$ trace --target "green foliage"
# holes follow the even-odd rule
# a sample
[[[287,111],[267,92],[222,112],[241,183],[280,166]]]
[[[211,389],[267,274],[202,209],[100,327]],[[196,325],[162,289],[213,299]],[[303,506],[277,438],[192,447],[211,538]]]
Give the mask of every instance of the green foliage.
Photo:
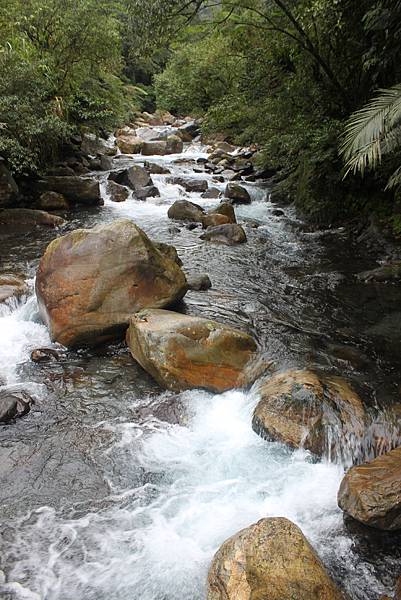
[[[122,81],[120,77],[123,66],[118,2],[106,0],[0,0],[0,67],[2,75],[0,82],[0,152],[6,159],[14,172],[35,172],[56,156],[64,140],[82,126],[93,130],[106,129],[124,120],[137,102],[138,90]]]

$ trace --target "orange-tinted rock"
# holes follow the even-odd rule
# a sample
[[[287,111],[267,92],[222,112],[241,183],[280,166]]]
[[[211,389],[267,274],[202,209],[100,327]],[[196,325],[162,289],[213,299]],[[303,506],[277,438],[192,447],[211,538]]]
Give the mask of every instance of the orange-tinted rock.
[[[365,429],[365,412],[360,398],[343,379],[336,377],[319,376],[315,373],[307,370],[291,370],[275,375],[260,387],[261,399],[254,412],[253,427],[257,433],[270,440],[277,440],[295,448],[302,447],[320,456],[324,455],[339,458],[347,457],[354,452],[358,452],[358,443],[362,440]]]
[[[213,227],[230,223],[230,219],[228,216],[220,214],[214,213],[216,214],[208,214],[203,217],[202,218],[202,227],[204,228]]]
[[[165,310],[146,309],[133,316],[127,333],[127,343],[135,360],[165,388],[175,390],[202,388],[217,392],[221,392],[246,384],[246,368],[250,363],[257,348],[254,339],[247,334],[223,324],[203,318],[185,315]]]
[[[28,287],[25,282],[21,277],[16,276],[12,274],[0,274],[0,303],[13,297],[19,297],[24,294],[28,293]]]
[[[401,529],[401,447],[368,462],[351,468],[346,474],[341,484],[338,495],[338,502],[341,509],[357,520],[369,526],[385,530],[396,530]]]
[[[52,339],[69,346],[92,345],[122,336],[129,323],[130,316],[145,307],[165,307],[182,298],[187,289],[185,276],[178,264],[157,248],[140,228],[130,221],[124,219],[88,230],[81,229],[72,232],[51,242],[40,262],[37,274],[36,289],[41,316],[49,328]]]
[[[208,576],[208,585],[207,600],[345,600],[343,595],[329,576],[319,558],[299,528],[286,518],[265,518],[232,536],[220,548],[214,557]]]

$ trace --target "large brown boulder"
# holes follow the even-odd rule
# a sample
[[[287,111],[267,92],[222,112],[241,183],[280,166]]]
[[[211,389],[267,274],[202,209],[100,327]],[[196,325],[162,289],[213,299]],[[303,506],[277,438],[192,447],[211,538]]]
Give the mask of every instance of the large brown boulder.
[[[319,558],[299,528],[286,518],[265,518],[229,538],[220,548],[214,557],[208,576],[208,585],[207,600],[345,600],[343,595],[329,576]]]
[[[37,204],[38,208],[42,210],[49,211],[56,210],[69,210],[69,204],[66,199],[63,195],[57,192],[50,192],[45,192],[41,195]]]
[[[227,223],[209,227],[208,228],[205,233],[199,237],[204,240],[227,245],[234,245],[244,243],[248,240],[247,239],[244,229],[240,225],[233,223]]]
[[[225,224],[230,223],[230,220],[228,216],[216,213],[214,214],[209,213],[202,217],[202,226],[205,230],[206,229],[210,227],[214,227]]]
[[[291,370],[275,375],[260,387],[261,399],[254,412],[253,421],[253,429],[264,438],[283,442],[294,448],[302,447],[319,456],[342,458],[354,457],[358,452],[358,446],[362,441],[365,430],[365,412],[360,398],[342,378],[322,376],[308,370]]]
[[[202,388],[216,392],[220,392],[240,386],[246,383],[245,369],[252,359],[257,348],[254,339],[247,334],[223,324],[203,318],[181,314],[164,310],[146,309],[135,315],[131,319],[126,339],[132,355],[141,365],[159,384],[168,389],[179,390]]]
[[[208,182],[202,179],[181,177],[173,177],[167,179],[167,183],[171,183],[173,184],[182,186],[186,191],[192,193],[192,192],[196,193],[205,192],[208,188]]]
[[[342,481],[338,494],[338,501],[340,508],[357,520],[371,527],[384,530],[396,530],[401,529],[401,446],[367,463],[352,467],[346,474]]]
[[[125,202],[128,198],[130,193],[128,189],[123,185],[121,185],[112,180],[108,180],[106,187],[106,190],[110,198],[114,202]]]
[[[186,200],[178,200],[173,203],[168,210],[168,216],[170,219],[186,221],[197,222],[201,222],[204,215],[204,209],[200,206],[196,204]]]
[[[16,201],[18,197],[19,193],[18,187],[11,173],[6,166],[3,158],[0,156],[0,208],[12,206]]]
[[[103,204],[100,192],[100,187],[99,182],[92,179],[88,179],[77,176],[47,176],[40,185],[43,191],[51,191],[59,193],[72,202],[80,204],[93,205],[99,205]]]
[[[106,225],[102,225],[89,230],[81,229],[72,232],[51,242],[41,260],[37,271],[36,290],[41,316],[49,328],[52,339],[68,346],[92,345],[122,336],[129,323],[130,315],[146,307],[165,307],[182,298],[187,290],[186,278],[179,266],[164,253],[160,252],[141,229],[129,220],[122,219]]]

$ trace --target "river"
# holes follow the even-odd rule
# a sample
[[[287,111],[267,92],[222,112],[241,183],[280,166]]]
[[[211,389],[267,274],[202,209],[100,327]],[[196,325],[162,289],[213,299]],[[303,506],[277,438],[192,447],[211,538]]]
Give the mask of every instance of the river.
[[[346,466],[328,461],[316,462],[307,452],[264,441],[251,430],[252,411],[258,399],[257,386],[246,392],[235,390],[217,396],[197,390],[180,394],[162,391],[132,359],[123,343],[92,350],[68,351],[52,343],[38,316],[34,294],[18,302],[0,306],[0,385],[26,389],[37,401],[28,416],[0,429],[1,561],[0,598],[10,600],[203,600],[207,573],[213,554],[227,537],[264,516],[285,516],[296,522],[314,545],[331,574],[355,600],[377,600],[381,592],[390,592],[393,579],[401,570],[400,536],[374,533],[346,521],[337,506],[336,494]],[[102,183],[105,206],[72,212],[63,232],[124,217],[132,219],[153,239],[175,245],[188,274],[208,273],[214,286],[207,292],[188,292],[183,308],[187,312],[221,320],[252,333],[276,369],[310,366],[348,378],[378,421],[383,408],[401,398],[400,286],[357,282],[354,274],[375,266],[374,258],[352,243],[346,230],[312,231],[296,215],[293,207],[284,207],[284,215],[276,216],[265,185],[247,183],[253,203],[236,207],[237,218],[244,225],[249,241],[244,245],[229,247],[201,241],[199,229],[190,230],[167,219],[167,208],[181,196],[209,208],[218,204],[166,182],[165,175],[152,175],[162,197],[140,202],[131,198],[121,204],[110,202],[103,183],[107,173],[94,174]],[[2,269],[28,273],[32,290],[37,263],[55,231],[41,229],[31,233],[11,233],[2,237]],[[207,156],[201,144],[186,144],[183,154],[148,158],[170,168],[173,174],[212,180],[211,174],[193,173],[194,159]],[[32,348],[53,347],[60,352],[60,362],[37,365],[29,361]],[[114,159],[120,167],[144,160],[141,156]],[[212,183],[224,190],[224,183]]]

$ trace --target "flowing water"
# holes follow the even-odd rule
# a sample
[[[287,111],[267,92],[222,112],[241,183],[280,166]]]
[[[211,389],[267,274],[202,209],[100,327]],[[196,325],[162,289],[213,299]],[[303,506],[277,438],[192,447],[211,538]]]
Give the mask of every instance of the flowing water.
[[[0,306],[0,385],[28,390],[37,402],[28,416],[0,429],[1,532],[0,598],[22,600],[202,600],[205,596],[207,570],[214,552],[231,534],[265,516],[286,516],[298,524],[316,548],[332,575],[355,600],[372,600],[391,590],[393,578],[401,572],[400,536],[371,532],[344,519],[335,498],[346,465],[314,461],[308,453],[261,440],[251,429],[252,411],[258,399],[257,385],[249,392],[233,391],[216,396],[199,390],[179,394],[162,391],[133,361],[123,343],[99,349],[71,352],[52,344],[38,316],[34,295],[17,303]],[[167,219],[167,210],[174,200],[184,196],[209,208],[218,204],[165,182],[166,176],[152,176],[162,196],[139,203],[132,198],[121,204],[110,202],[104,189],[105,174],[93,174],[102,181],[105,207],[70,213],[65,231],[123,218],[133,219],[152,238],[175,245],[188,274],[208,272],[214,287],[207,292],[189,292],[182,307],[186,312],[214,318],[252,332],[275,369],[310,366],[348,378],[360,393],[378,429],[390,432],[382,410],[399,401],[401,387],[400,286],[357,283],[354,274],[374,266],[374,259],[354,248],[345,231],[311,232],[287,206],[283,216],[274,216],[267,187],[249,183],[253,203],[235,209],[249,236],[247,245],[228,247],[200,241],[200,229],[190,230]],[[19,270],[31,277],[32,288],[39,258],[55,231],[3,236],[1,270]],[[193,173],[194,159],[207,155],[199,144],[187,146],[182,155],[148,158],[168,166],[174,175],[188,175],[213,180],[211,175]],[[60,362],[35,366],[29,359],[31,349],[46,346],[60,350]],[[121,167],[143,160],[139,157],[116,157],[114,164]],[[223,190],[224,184],[212,182]]]

